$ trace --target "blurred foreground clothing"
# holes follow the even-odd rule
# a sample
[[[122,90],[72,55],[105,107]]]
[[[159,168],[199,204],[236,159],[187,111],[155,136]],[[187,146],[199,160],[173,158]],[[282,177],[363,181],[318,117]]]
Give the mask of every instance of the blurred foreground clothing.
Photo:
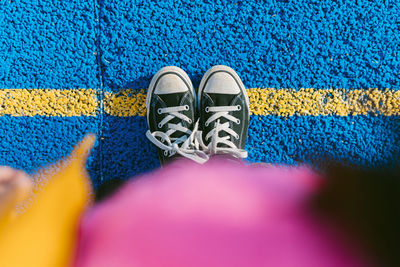
[[[88,174],[85,169],[86,160],[89,152],[95,143],[95,136],[89,134],[74,149],[70,156],[57,163],[40,170],[32,177],[33,185],[29,177],[22,172],[8,168],[0,168],[0,267],[60,267],[71,266],[71,261],[76,250],[79,223],[82,215],[91,202],[91,187]]]
[[[198,267],[272,266],[276,267],[309,266],[371,266],[371,264],[358,249],[359,245],[317,213],[310,204],[322,185],[323,179],[305,167],[246,166],[242,163],[234,162],[223,159],[212,159],[207,164],[201,165],[184,160],[177,161],[164,168],[146,175],[126,184],[117,194],[96,206],[82,218],[77,256],[75,262],[76,267],[124,267],[128,266],[147,267]]]

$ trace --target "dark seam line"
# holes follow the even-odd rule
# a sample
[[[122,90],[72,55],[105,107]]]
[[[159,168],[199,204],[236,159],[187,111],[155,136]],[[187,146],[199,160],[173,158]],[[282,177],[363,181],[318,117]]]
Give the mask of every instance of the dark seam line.
[[[100,17],[101,13],[101,0],[93,0],[94,7],[95,13],[95,19],[97,22],[96,42],[97,56],[98,80],[100,85],[98,90],[96,90],[98,99],[100,102],[100,106],[98,124],[98,147],[99,169],[100,181],[96,181],[96,183],[103,183],[103,172],[104,168],[103,163],[104,165],[103,156],[103,135],[104,113],[104,88],[103,73],[103,69],[101,61],[101,49],[100,45],[101,27]]]

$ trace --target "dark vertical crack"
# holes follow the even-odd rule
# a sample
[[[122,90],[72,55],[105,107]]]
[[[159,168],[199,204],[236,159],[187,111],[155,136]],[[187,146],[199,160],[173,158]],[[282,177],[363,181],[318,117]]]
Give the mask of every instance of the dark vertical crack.
[[[101,35],[101,20],[100,22],[101,14],[101,4],[102,0],[93,0],[94,9],[95,13],[95,19],[97,23],[96,34],[96,46],[98,75],[99,86],[96,90],[98,99],[100,103],[100,108],[98,116],[98,153],[99,169],[100,181],[96,181],[95,185],[96,184],[101,184],[103,181],[103,167],[104,169],[103,150],[102,148],[103,144],[103,133],[104,111],[104,87],[103,74],[103,70],[101,62],[101,39],[100,41]]]

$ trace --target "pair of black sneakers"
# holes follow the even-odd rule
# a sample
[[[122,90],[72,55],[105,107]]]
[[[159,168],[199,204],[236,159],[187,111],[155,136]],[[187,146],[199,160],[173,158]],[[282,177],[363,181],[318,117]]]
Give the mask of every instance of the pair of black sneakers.
[[[147,138],[157,147],[162,166],[177,157],[185,157],[200,163],[206,162],[210,156],[223,154],[239,158],[247,158],[247,152],[244,148],[247,136],[249,121],[249,102],[245,87],[237,73],[227,66],[219,65],[213,67],[206,72],[201,81],[197,96],[190,79],[186,73],[180,68],[173,66],[164,67],[154,75],[148,90],[146,103],[147,111],[147,118],[149,129],[146,134]]]

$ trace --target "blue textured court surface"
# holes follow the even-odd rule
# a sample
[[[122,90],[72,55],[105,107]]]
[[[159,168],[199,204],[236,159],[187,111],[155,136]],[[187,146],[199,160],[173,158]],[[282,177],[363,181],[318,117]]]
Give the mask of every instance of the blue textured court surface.
[[[155,71],[166,65],[177,65],[186,70],[197,87],[203,73],[212,65],[223,64],[233,67],[239,74],[248,88],[307,88],[326,89],[330,88],[359,89],[371,88],[400,90],[400,0],[355,1],[351,0],[329,1],[294,0],[290,1],[223,1],[195,0],[188,1],[108,0],[91,1],[31,0],[0,0],[0,88],[57,89],[96,89],[100,96],[106,92],[117,92],[122,89],[145,89]],[[36,116],[30,117],[0,116],[0,164],[11,165],[31,172],[68,154],[76,142],[89,132],[97,133],[99,139],[87,166],[96,185],[110,178],[125,178],[156,168],[159,164],[153,147],[145,138],[146,125],[145,116],[122,117],[112,116],[100,111],[97,116],[54,117]],[[326,158],[362,166],[400,165],[400,116],[377,116],[373,114],[352,116],[252,116],[247,147],[250,161],[255,161],[295,164],[300,161],[318,165]]]

